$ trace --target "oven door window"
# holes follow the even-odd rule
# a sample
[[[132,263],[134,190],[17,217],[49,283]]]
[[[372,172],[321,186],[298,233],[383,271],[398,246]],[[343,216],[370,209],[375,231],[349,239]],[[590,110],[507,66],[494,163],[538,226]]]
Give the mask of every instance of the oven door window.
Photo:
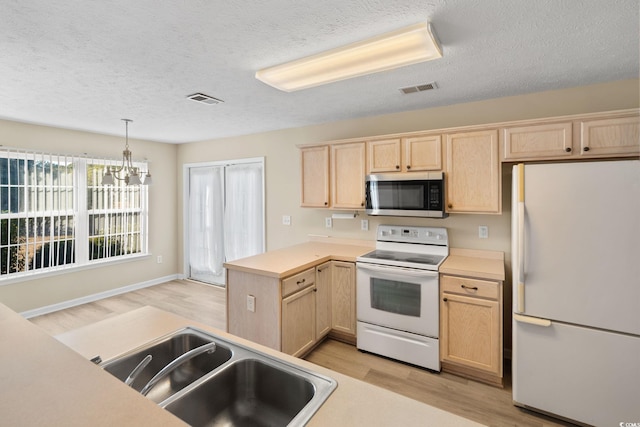
[[[420,317],[421,313],[421,286],[418,284],[399,281],[376,278],[371,278],[370,287],[371,303],[371,307],[380,310],[391,313],[408,316]]]

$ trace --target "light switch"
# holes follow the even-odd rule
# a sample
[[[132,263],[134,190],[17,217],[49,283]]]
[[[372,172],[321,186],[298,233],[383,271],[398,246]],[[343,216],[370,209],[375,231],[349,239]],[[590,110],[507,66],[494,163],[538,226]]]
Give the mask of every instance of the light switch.
[[[364,231],[368,231],[369,229],[369,221],[366,219],[362,219],[361,222],[361,230]]]
[[[282,224],[288,226],[292,225],[291,224],[291,216],[289,215],[283,215],[282,220]]]
[[[332,228],[332,218],[330,217],[326,217],[325,220],[325,227],[328,228]]]

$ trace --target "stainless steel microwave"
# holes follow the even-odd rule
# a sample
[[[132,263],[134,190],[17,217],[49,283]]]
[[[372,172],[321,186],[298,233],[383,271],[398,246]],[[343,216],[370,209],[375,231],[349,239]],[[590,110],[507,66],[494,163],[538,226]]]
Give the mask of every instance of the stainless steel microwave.
[[[365,182],[365,207],[367,215],[403,216],[414,217],[444,218],[448,216],[445,210],[445,181],[443,172],[412,172],[410,173],[396,173],[367,175]]]

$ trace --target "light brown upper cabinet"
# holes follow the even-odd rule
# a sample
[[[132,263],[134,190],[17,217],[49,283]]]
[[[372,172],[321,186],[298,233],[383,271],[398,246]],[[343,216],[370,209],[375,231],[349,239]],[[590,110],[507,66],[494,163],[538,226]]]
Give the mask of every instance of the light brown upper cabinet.
[[[329,158],[329,145],[321,146],[305,147],[300,149],[301,157],[301,207],[315,207],[320,208],[329,206],[330,199],[329,194],[330,165]]]
[[[440,135],[431,135],[427,136],[417,136],[377,140],[368,141],[368,173],[395,172],[428,171],[442,170],[442,156],[441,139]]]
[[[632,116],[597,120],[584,120],[580,122],[580,138],[581,136],[580,153],[581,157],[608,157],[613,156],[636,155],[640,154],[640,116]]]
[[[453,133],[446,135],[446,177],[447,211],[451,213],[501,213],[501,183],[500,162],[498,150],[498,130],[484,130],[471,132]]]
[[[640,156],[640,117],[637,112],[630,112],[626,111],[591,115],[581,119],[551,123],[547,120],[534,124],[506,127],[501,130],[501,144],[503,148],[503,161],[552,160],[572,160],[580,158],[598,158]]]
[[[368,140],[357,138],[310,145],[300,145],[302,165],[301,207],[344,209],[364,209],[364,182],[366,173],[383,173],[425,171],[445,171],[448,213],[501,214],[501,162],[556,160],[573,161],[588,158],[640,157],[640,109],[622,110],[482,125],[375,136]]]
[[[404,167],[406,171],[438,171],[442,170],[442,147],[440,135],[432,135],[428,136],[419,136],[403,138],[404,144]]]
[[[365,142],[353,142],[355,143],[337,144],[331,145],[331,207],[337,209],[363,209],[365,200],[364,188],[365,176],[365,152],[366,146]]]
[[[573,154],[572,121],[559,123],[534,125],[528,126],[507,127],[502,130],[503,148],[503,159],[507,161],[518,161],[530,159],[554,158],[569,157]]]
[[[401,171],[401,138],[394,138],[390,139],[368,141],[367,145],[368,153],[368,173],[397,172]]]

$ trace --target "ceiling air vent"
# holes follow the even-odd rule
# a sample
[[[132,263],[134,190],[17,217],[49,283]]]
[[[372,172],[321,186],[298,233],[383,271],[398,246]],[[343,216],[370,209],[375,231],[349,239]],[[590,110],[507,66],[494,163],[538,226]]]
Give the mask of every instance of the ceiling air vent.
[[[198,102],[210,105],[217,104],[225,102],[221,100],[201,93],[196,93],[191,95],[187,96],[187,98],[192,100]]]
[[[437,86],[435,82],[430,82],[432,83],[421,84],[423,85],[411,86],[398,89],[404,94],[408,94],[420,92],[435,89],[437,89]]]

